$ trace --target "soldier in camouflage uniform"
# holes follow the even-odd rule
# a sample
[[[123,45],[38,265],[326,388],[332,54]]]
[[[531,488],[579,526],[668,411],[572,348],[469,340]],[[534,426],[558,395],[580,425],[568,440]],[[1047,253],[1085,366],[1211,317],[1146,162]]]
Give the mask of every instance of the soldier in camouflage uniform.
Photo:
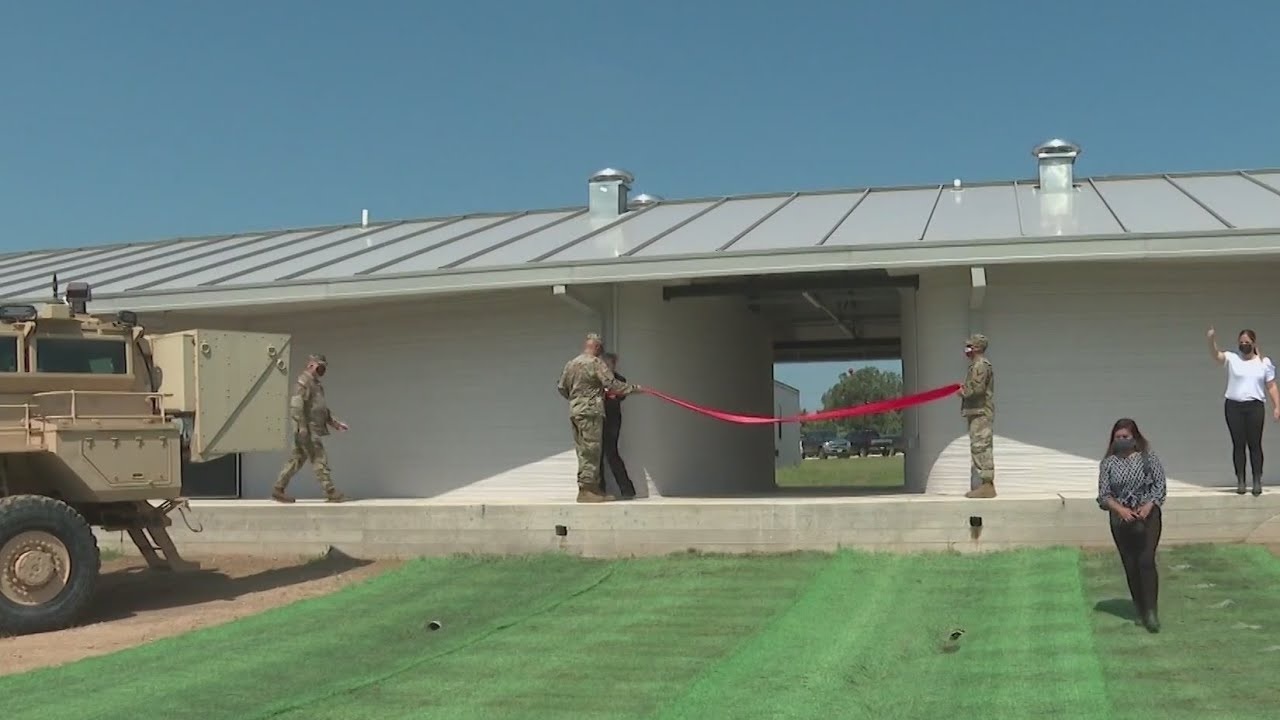
[[[279,475],[272,492],[272,498],[278,502],[292,503],[295,499],[285,494],[289,481],[300,470],[304,463],[310,461],[328,502],[343,502],[347,498],[333,485],[326,451],[321,440],[331,428],[342,432],[348,429],[347,425],[334,419],[327,404],[320,378],[326,373],[327,363],[325,355],[311,355],[303,372],[299,375],[295,392],[290,403],[290,414],[295,427],[292,455]]]
[[[606,391],[625,396],[640,390],[639,386],[618,380],[600,356],[603,351],[603,344],[599,336],[593,333],[587,336],[583,352],[568,362],[563,369],[557,388],[562,397],[569,401],[569,410],[578,464],[577,480],[578,484],[577,502],[586,503],[604,502],[611,499],[601,491],[601,467],[604,415],[604,398]]]
[[[968,372],[959,393],[962,401],[962,415],[967,419],[971,461],[971,489],[965,496],[971,498],[995,498],[993,446],[994,384],[993,366],[984,354],[988,346],[987,337],[976,333],[969,338],[965,346],[965,354],[970,360]]]

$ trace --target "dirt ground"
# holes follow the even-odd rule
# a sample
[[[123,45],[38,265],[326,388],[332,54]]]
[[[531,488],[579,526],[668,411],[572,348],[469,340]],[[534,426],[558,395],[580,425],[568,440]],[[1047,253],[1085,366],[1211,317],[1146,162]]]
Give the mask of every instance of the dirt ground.
[[[61,631],[28,636],[0,638],[0,675],[61,664],[122,649],[201,628],[220,624],[297,601],[326,594],[399,565],[391,561],[363,561],[332,554],[323,558],[192,557],[201,563],[201,570],[184,574],[149,571],[140,557],[105,561],[93,609],[80,626]]]

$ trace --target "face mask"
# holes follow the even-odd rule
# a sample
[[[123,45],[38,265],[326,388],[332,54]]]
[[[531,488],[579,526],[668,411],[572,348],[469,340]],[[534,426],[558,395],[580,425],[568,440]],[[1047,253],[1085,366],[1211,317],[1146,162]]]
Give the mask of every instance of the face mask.
[[[315,368],[315,374],[318,376],[324,376],[326,371],[326,367],[322,365]]]
[[[1238,347],[1241,354],[1247,356],[1252,354],[1253,350],[1252,344],[1242,343]]]
[[[965,357],[969,358],[973,357],[975,350],[971,347],[965,347],[964,352]]]
[[[1131,451],[1136,447],[1135,439],[1130,438],[1118,438],[1113,441],[1113,450],[1118,453],[1123,453]]]

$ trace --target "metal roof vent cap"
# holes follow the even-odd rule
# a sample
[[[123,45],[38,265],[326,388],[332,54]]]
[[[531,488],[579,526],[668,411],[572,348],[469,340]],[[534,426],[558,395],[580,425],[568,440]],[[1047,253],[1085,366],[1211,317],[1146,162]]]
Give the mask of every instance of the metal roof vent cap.
[[[1043,192],[1065,192],[1074,189],[1073,165],[1076,159],[1082,152],[1079,146],[1065,140],[1055,138],[1040,144],[1033,149],[1033,154],[1038,160],[1039,189]]]
[[[659,203],[663,201],[661,197],[645,193],[642,193],[630,201],[628,205],[629,208],[639,208],[651,206]]]
[[[606,168],[593,174],[589,179],[589,191],[588,214],[592,219],[615,219],[627,211],[629,190],[635,179],[632,174],[624,170],[612,168]]]

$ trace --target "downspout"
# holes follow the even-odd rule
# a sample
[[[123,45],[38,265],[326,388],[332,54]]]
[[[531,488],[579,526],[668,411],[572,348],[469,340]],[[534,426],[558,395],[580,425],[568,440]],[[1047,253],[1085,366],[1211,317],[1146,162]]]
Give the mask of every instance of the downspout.
[[[615,353],[621,354],[619,337],[620,315],[620,299],[621,293],[620,286],[616,283],[611,284],[609,320],[605,337],[609,350]]]

